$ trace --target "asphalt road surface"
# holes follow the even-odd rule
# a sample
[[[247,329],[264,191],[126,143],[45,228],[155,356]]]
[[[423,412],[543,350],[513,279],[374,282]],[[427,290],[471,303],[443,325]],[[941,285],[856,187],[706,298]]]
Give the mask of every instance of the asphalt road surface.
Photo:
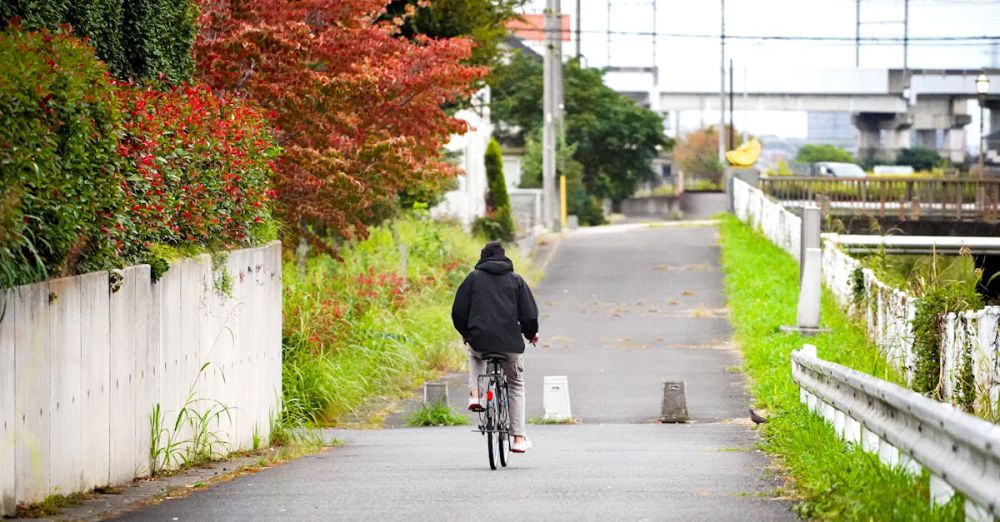
[[[721,278],[716,228],[685,224],[612,226],[575,232],[562,241],[537,291],[543,343],[527,350],[528,417],[541,416],[543,375],[567,375],[575,425],[528,426],[534,448],[525,455],[513,455],[508,469],[489,471],[484,438],[469,427],[331,431],[345,445],[126,515],[127,520],[465,520],[476,518],[545,520],[785,520],[795,518],[785,501],[773,498],[778,484],[765,455],[755,448],[758,438],[746,416],[749,403],[738,352],[730,342]],[[684,424],[658,424],[663,379],[684,379],[691,422]],[[459,404],[464,398],[453,390],[452,399]]]

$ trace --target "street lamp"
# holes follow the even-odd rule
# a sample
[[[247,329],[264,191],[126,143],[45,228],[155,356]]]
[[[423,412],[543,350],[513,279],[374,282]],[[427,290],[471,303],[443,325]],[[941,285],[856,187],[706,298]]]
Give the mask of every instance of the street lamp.
[[[979,176],[982,177],[985,169],[984,158],[984,146],[985,142],[984,129],[984,101],[985,95],[989,92],[990,78],[984,73],[980,73],[975,80],[975,85],[980,111],[979,120],[980,118],[979,141]]]

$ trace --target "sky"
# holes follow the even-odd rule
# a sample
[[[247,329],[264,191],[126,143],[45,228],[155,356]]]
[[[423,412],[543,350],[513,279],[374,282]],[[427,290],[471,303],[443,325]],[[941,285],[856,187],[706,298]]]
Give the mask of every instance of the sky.
[[[663,84],[668,85],[672,77],[703,78],[706,86],[719,86],[720,0],[657,0],[654,19],[653,0],[612,0],[609,14],[607,0],[581,0],[581,51],[586,64],[593,67],[618,66],[658,66]],[[726,55],[734,61],[734,88],[739,93],[743,68],[779,78],[790,71],[803,72],[818,69],[855,69],[856,0],[730,0],[726,2],[726,35],[809,36],[848,38],[845,42],[787,41],[755,41],[726,39]],[[909,0],[909,37],[1000,36],[1000,0]],[[909,68],[965,68],[1000,67],[1000,46],[986,43],[913,41],[908,49]],[[861,38],[903,38],[904,0],[860,0]],[[805,137],[805,115],[801,113],[737,114],[737,125],[741,119],[753,134]],[[903,47],[897,42],[861,42],[860,68],[903,68]],[[683,113],[681,127],[691,127],[718,119],[718,113],[702,115]],[[970,141],[977,139],[978,109],[970,110],[975,120],[969,127]],[[562,0],[562,13],[573,16],[576,8],[576,0]],[[525,12],[542,12],[545,0],[531,0]],[[564,53],[573,54],[576,42],[564,42]],[[653,33],[659,33],[654,44],[653,36],[622,33]]]

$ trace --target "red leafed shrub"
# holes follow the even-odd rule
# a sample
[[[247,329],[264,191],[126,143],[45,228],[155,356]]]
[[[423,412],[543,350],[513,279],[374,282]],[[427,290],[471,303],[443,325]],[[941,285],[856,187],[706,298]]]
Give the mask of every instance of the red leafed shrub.
[[[188,244],[233,247],[250,243],[257,229],[270,221],[271,179],[271,160],[279,154],[266,121],[259,112],[242,101],[217,96],[206,86],[183,85],[164,91],[122,85],[119,92],[125,124],[118,151],[133,166],[124,185],[126,214],[119,219],[119,227],[126,231],[125,240],[144,247],[154,243],[172,245]]]
[[[473,82],[485,74],[485,69],[462,65],[471,53],[471,41],[464,39],[403,38],[399,30],[403,20],[382,20],[386,0],[262,0],[254,2],[199,0],[201,12],[194,54],[201,79],[216,88],[246,95],[273,113],[284,154],[277,162],[276,190],[279,196],[279,209],[294,235],[303,224],[311,237],[366,235],[366,225],[378,220],[403,191],[439,186],[456,172],[441,157],[440,150],[451,134],[466,131],[465,123],[448,115],[441,106],[470,94]]]

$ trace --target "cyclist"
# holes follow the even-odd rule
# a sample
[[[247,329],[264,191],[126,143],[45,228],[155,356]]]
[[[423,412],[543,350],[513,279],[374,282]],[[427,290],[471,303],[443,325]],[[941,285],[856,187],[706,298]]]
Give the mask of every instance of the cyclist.
[[[479,261],[457,290],[452,310],[453,325],[469,346],[469,410],[483,411],[478,385],[478,376],[485,373],[485,361],[480,357],[487,353],[505,353],[507,357],[502,366],[508,381],[511,433],[514,437],[510,451],[523,454],[530,446],[525,434],[525,398],[523,374],[525,345],[522,336],[534,345],[538,340],[538,311],[531,290],[521,276],[514,272],[512,261],[506,257],[501,242],[488,242],[482,250]]]

